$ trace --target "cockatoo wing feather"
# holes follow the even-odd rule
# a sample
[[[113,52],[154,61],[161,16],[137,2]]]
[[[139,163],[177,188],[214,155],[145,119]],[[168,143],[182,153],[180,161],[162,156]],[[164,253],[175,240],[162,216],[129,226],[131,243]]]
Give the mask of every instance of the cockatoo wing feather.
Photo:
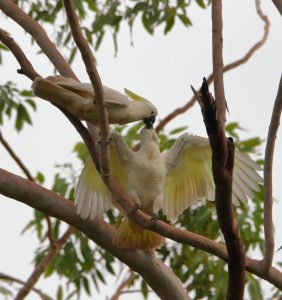
[[[211,155],[209,143],[207,139],[187,134],[180,136],[170,150],[164,154],[164,157],[167,169],[164,198],[163,210],[169,219],[174,219],[186,208],[190,206],[194,203],[212,194],[214,187],[211,168]]]
[[[106,211],[114,204],[112,195],[106,186],[91,159],[89,158],[86,163],[79,178],[76,190],[75,199],[75,204],[77,208],[77,212],[83,219],[89,217],[93,220],[98,216],[100,216]],[[127,192],[127,172],[122,163],[119,156],[114,143],[110,145],[110,160],[112,172],[113,175],[123,189]]]
[[[214,200],[215,190],[212,172],[211,149],[208,139],[202,137],[185,134],[180,136],[170,150],[164,154],[167,170],[163,208],[164,213],[171,219],[175,219],[182,211],[196,202],[202,199]],[[260,189],[258,184],[263,182],[262,177],[256,172],[262,169],[245,154],[236,150],[235,155],[233,175],[233,189],[232,200],[235,205],[239,205],[240,201],[246,202],[248,198],[254,198],[254,191],[259,191]]]

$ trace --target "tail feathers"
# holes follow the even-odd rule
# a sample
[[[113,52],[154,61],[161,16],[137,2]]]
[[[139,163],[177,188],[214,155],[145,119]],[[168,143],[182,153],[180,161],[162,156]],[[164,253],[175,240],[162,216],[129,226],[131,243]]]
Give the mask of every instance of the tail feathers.
[[[126,216],[123,221],[119,227],[117,232],[113,240],[113,245],[117,247],[122,249],[133,250],[149,250],[154,249],[164,243],[164,237],[152,231],[146,229],[140,226],[129,219]]]

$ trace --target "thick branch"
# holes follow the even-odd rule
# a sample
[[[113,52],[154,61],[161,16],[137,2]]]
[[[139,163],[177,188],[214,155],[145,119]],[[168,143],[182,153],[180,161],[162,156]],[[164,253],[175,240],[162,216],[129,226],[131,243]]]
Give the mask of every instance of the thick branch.
[[[272,189],[272,170],[273,158],[275,146],[275,142],[278,129],[280,124],[280,120],[282,107],[282,74],[281,76],[279,86],[276,98],[274,105],[270,124],[268,134],[265,152],[264,175],[264,188],[265,186],[264,195],[264,224],[265,246],[266,246],[264,258],[262,262],[266,273],[272,265],[274,250],[274,236],[273,231],[272,208],[273,204]]]
[[[243,299],[245,280],[245,256],[243,246],[238,227],[234,218],[232,203],[232,176],[234,161],[234,146],[232,140],[227,140],[225,137],[224,132],[218,121],[216,112],[217,108],[216,103],[209,92],[207,83],[204,78],[200,94],[193,89],[201,108],[205,124],[212,150],[212,164],[213,176],[215,184],[215,198],[218,221],[225,240],[228,252],[228,265],[229,275],[227,295],[227,299],[232,299],[236,300]]]
[[[19,291],[15,298],[15,300],[21,300],[25,298],[27,294],[31,291],[38,280],[47,267],[55,258],[65,243],[73,232],[73,231],[72,227],[69,227],[60,239],[59,239],[53,243],[51,248],[46,256],[42,259],[23,286]]]
[[[58,71],[62,75],[67,77],[76,78],[76,76],[64,58],[54,45],[49,39],[44,29],[40,25],[39,23],[35,21],[21,9],[15,4],[10,0],[0,0],[0,9],[8,16],[17,23],[33,37],[38,45],[50,60]]]
[[[89,238],[102,247],[110,252],[116,257],[126,264],[132,269],[140,274],[157,294],[162,299],[187,299],[186,291],[183,287],[179,279],[174,275],[172,271],[156,258],[152,251],[127,251],[116,248],[112,244],[112,239],[115,232],[115,229],[104,221],[100,219],[94,221],[86,220],[82,220],[76,213],[75,207],[71,202],[56,194],[36,184],[21,178],[6,171],[0,169],[0,190],[3,195],[17,200],[24,203],[49,215],[58,218],[62,220],[86,234]],[[147,221],[150,222],[149,216]]]
[[[165,282],[171,277],[176,292],[177,292],[176,298],[169,293],[168,296],[171,295],[171,299],[186,299],[177,296],[183,292],[182,286],[172,275],[169,270],[170,275],[166,274],[166,271],[162,272],[159,267],[163,268],[162,263],[155,258],[152,252],[148,251],[125,251],[117,248],[112,245],[112,239],[115,233],[115,229],[100,218],[94,221],[86,220],[82,220],[76,213],[74,205],[69,201],[49,190],[0,168],[0,191],[3,195],[21,202],[42,212],[59,219],[71,225],[86,234],[89,238],[102,247],[110,252],[119,259],[144,278],[160,297],[166,294],[170,288]],[[145,227],[177,242],[189,245],[219,257],[227,262],[227,252],[224,246],[209,239],[204,237],[182,229],[176,228],[161,221],[154,223],[150,221],[150,217],[138,210],[136,216],[142,215],[147,221]],[[278,288],[282,290],[282,273],[272,266],[269,273],[266,275],[261,266],[260,261],[248,258],[246,260],[246,269],[250,272],[268,281]]]
[[[266,41],[269,34],[269,30],[270,24],[268,17],[264,15],[261,9],[259,0],[256,0],[256,6],[257,12],[259,16],[263,21],[265,25],[264,24],[264,29],[263,34],[260,40],[255,43],[247,52],[244,56],[224,66],[223,73],[227,72],[245,63],[253,56],[256,51],[264,45]],[[184,105],[176,109],[170,113],[163,119],[159,123],[156,127],[155,130],[158,132],[164,128],[169,122],[179,115],[184,113],[190,109],[194,105],[196,101],[196,97],[194,96]],[[210,74],[207,78],[208,86],[212,83],[214,79],[213,74]]]
[[[9,275],[2,273],[0,273],[0,280],[6,281],[10,283],[17,283],[24,286],[25,282],[19,279]],[[52,298],[38,289],[34,288],[31,289],[31,290],[38,294],[42,300],[49,300]]]
[[[281,15],[282,17],[282,0],[273,0],[273,2],[277,9]]]

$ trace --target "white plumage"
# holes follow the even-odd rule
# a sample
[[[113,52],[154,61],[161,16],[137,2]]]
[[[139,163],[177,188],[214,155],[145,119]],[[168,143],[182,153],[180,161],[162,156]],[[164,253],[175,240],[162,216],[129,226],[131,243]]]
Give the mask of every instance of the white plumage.
[[[200,200],[205,199],[213,200],[215,191],[211,165],[211,148],[207,138],[186,134],[181,135],[167,152],[160,154],[159,145],[159,139],[154,129],[143,128],[140,135],[140,150],[135,152],[130,149],[120,134],[115,132],[111,133],[112,142],[110,148],[110,157],[113,175],[124,190],[136,204],[140,205],[142,210],[151,215],[157,214],[160,208],[169,219],[175,219],[187,208]],[[93,163],[89,160],[83,170],[78,182],[75,199],[78,214],[85,218],[89,217],[93,219],[100,215],[112,205],[112,195],[104,184]],[[257,172],[261,168],[246,155],[236,150],[233,175],[233,204],[238,205],[240,201],[246,201],[254,196],[254,191],[259,191],[259,184],[264,181]],[[128,226],[122,225],[123,231],[119,230],[113,243],[122,248],[133,249],[145,249],[154,248],[164,241],[159,236],[143,238],[143,243],[132,245],[132,240],[127,236],[134,233],[136,241],[136,232],[145,231],[132,222]],[[130,232],[128,227],[134,227],[135,232]],[[131,222],[126,218],[125,223]],[[142,233],[138,239],[142,239]]]
[[[38,77],[33,82],[32,87],[34,94],[41,98],[46,100],[65,109],[81,120],[84,120],[96,125],[98,124],[98,118],[99,118],[96,106],[94,103],[95,95],[92,85],[89,83],[81,83],[73,79],[60,76],[50,76],[45,79]],[[147,100],[126,89],[125,90],[126,95],[108,87],[104,86],[104,98],[108,113],[109,123],[116,124],[125,124],[151,117],[155,117],[158,113],[156,107]]]

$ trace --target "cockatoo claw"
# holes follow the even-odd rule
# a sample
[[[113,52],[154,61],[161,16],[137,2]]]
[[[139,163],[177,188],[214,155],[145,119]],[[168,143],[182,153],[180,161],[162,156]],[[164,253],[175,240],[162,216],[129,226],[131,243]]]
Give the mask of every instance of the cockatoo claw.
[[[112,138],[108,138],[110,139],[105,143],[108,145],[112,143]],[[96,142],[99,144],[101,144],[101,140],[100,140]]]
[[[156,222],[158,219],[158,214],[154,213],[153,214],[151,218],[151,221],[154,222]]]
[[[141,209],[141,205],[137,203],[135,203],[132,209],[131,214],[135,213],[138,209]]]

